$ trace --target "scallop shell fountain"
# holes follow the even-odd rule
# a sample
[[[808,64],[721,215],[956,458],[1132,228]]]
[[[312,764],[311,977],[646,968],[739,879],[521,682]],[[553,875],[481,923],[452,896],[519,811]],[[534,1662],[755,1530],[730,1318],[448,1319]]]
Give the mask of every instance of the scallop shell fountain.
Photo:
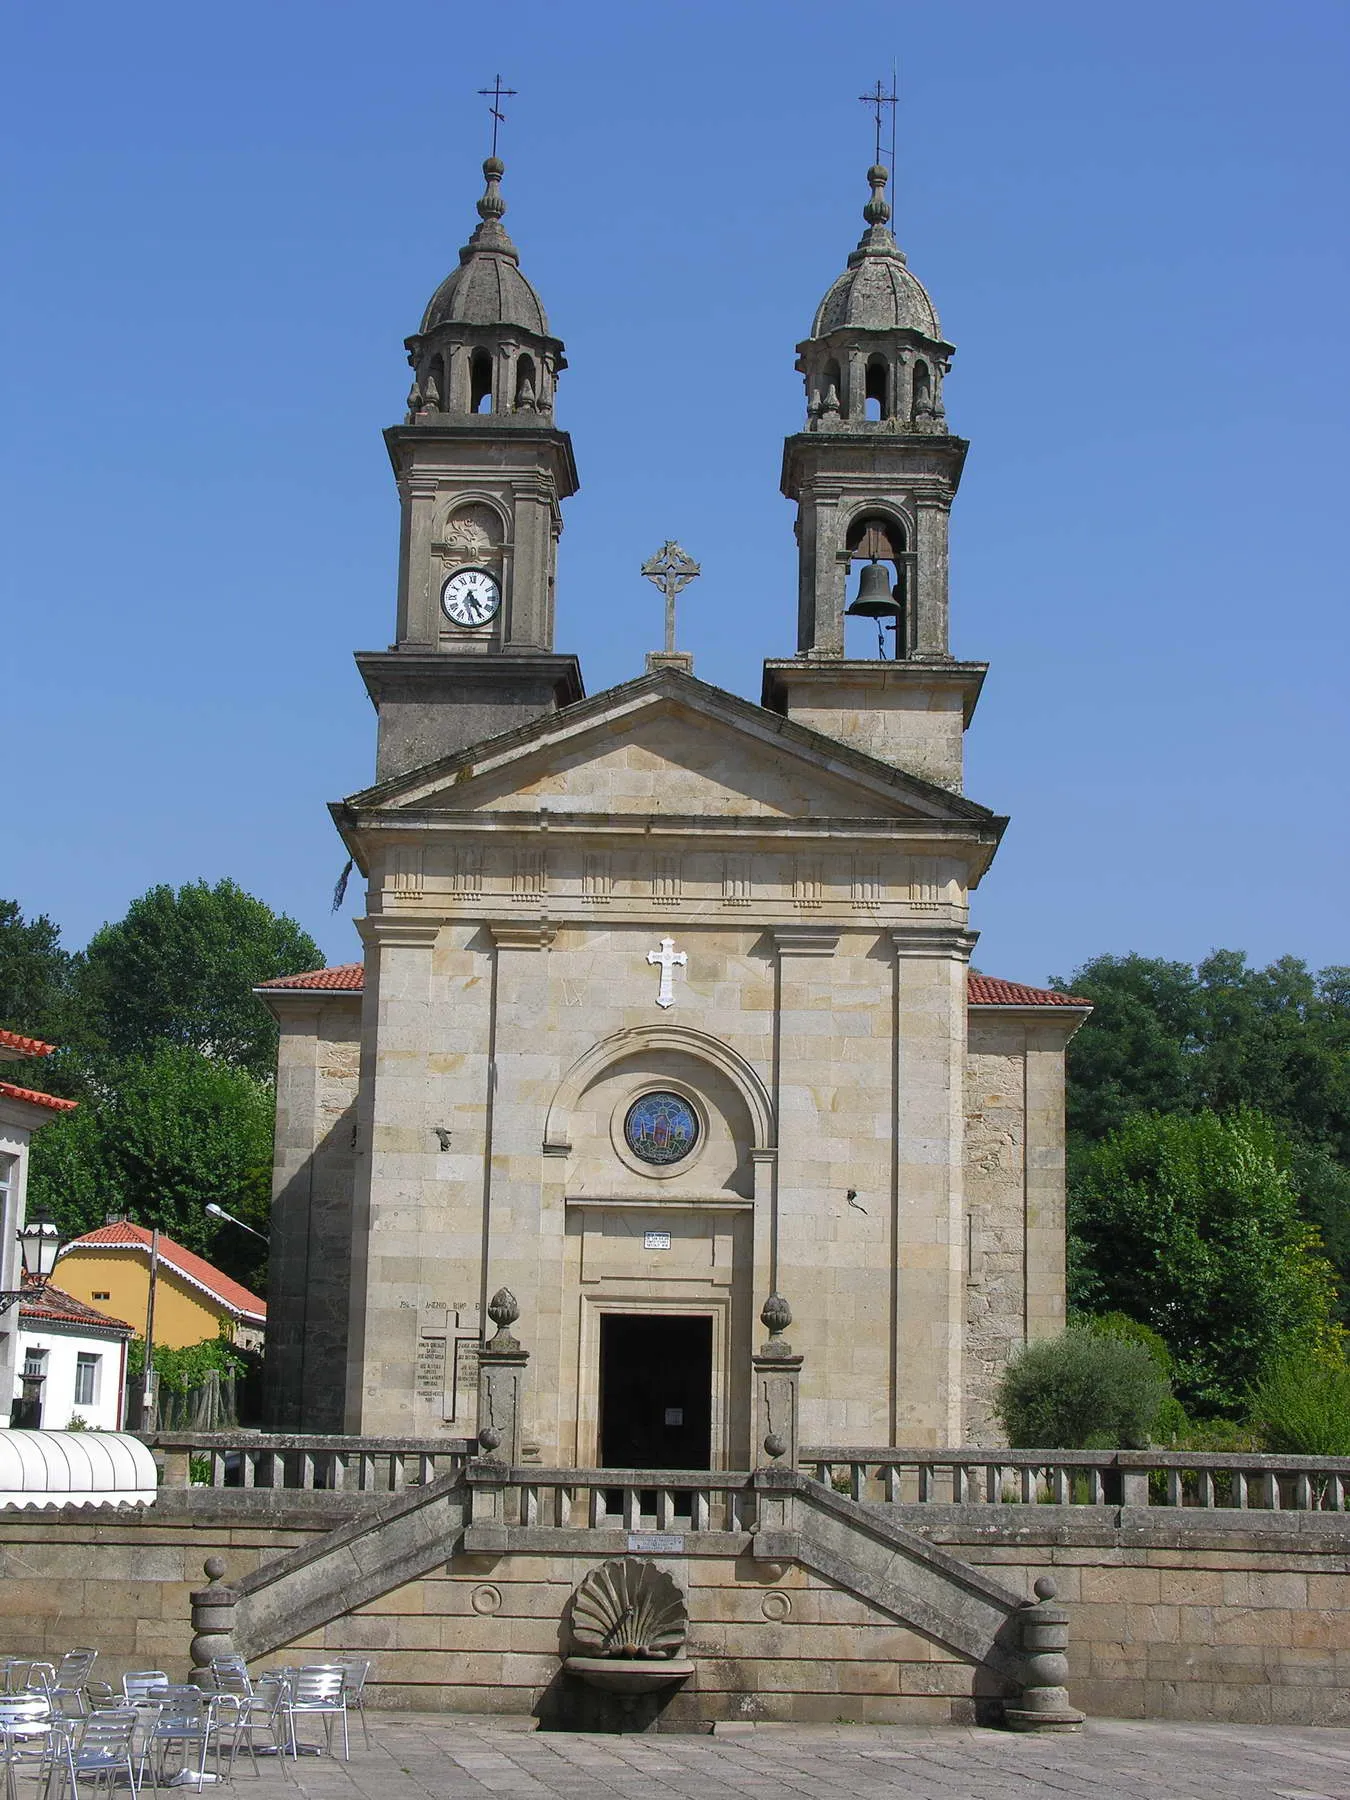
[[[575,1653],[565,1658],[564,1669],[589,1685],[616,1694],[639,1696],[683,1680],[694,1674],[694,1664],[681,1656],[688,1633],[688,1614],[683,1594],[675,1579],[652,1563],[641,1559],[610,1560],[590,1572],[578,1586],[572,1602],[571,1635]]]

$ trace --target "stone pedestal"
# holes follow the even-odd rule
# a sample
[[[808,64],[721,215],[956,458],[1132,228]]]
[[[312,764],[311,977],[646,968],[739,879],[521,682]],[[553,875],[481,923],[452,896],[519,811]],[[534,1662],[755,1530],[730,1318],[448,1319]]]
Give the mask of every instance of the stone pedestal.
[[[1004,1707],[1005,1720],[1012,1729],[1026,1731],[1068,1731],[1081,1729],[1085,1716],[1071,1706],[1065,1685],[1067,1678],[1068,1613],[1047,1603],[1056,1598],[1057,1586],[1051,1578],[1041,1577],[1034,1583],[1035,1600],[1024,1604],[1016,1616],[1020,1627],[1020,1644],[1025,1662],[1023,1685],[1017,1704]]]

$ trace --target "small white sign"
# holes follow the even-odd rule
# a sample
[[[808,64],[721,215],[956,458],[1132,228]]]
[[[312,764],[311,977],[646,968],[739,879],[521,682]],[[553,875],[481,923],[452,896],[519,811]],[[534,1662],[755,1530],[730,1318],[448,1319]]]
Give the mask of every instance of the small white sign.
[[[643,1552],[661,1554],[682,1554],[685,1547],[684,1535],[651,1533],[634,1533],[627,1536],[627,1549],[631,1552]]]
[[[683,1408],[667,1407],[664,1411],[664,1424],[667,1428],[683,1426]]]
[[[671,1235],[669,1231],[649,1230],[644,1233],[644,1248],[648,1250],[668,1250],[671,1246]]]

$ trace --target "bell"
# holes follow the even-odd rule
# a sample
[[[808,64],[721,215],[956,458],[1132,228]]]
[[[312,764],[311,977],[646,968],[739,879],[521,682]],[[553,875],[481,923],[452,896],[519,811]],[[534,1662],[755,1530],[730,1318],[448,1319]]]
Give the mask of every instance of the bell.
[[[902,609],[893,594],[887,566],[873,559],[862,568],[857,598],[846,610],[846,616],[867,618],[896,620],[900,617]]]

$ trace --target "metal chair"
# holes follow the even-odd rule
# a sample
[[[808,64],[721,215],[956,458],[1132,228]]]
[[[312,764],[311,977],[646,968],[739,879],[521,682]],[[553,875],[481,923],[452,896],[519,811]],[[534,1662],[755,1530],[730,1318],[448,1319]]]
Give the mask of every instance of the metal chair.
[[[91,1713],[78,1722],[73,1735],[64,1735],[61,1743],[53,1748],[52,1769],[69,1778],[71,1800],[76,1800],[80,1778],[93,1780],[96,1794],[100,1783],[107,1782],[109,1797],[124,1774],[134,1800],[140,1789],[140,1772],[137,1765],[135,1742],[138,1715],[132,1708]]]
[[[365,1749],[370,1747],[370,1738],[364,1708],[364,1689],[372,1664],[371,1659],[343,1661],[344,1681],[344,1693],[348,1710],[355,1709],[360,1719]]]
[[[67,1651],[55,1666],[48,1662],[33,1662],[29,1677],[30,1685],[35,1684],[39,1674],[53,1703],[72,1716],[81,1716],[88,1711],[84,1692],[99,1652],[95,1647],[82,1646]]]
[[[147,1701],[156,1709],[147,1730],[142,1752],[142,1766],[149,1766],[154,1785],[202,1787],[221,1778],[219,1715],[222,1707],[238,1709],[234,1696],[216,1694],[191,1686],[171,1686],[151,1693]],[[177,1750],[183,1758],[181,1768],[166,1776],[166,1763],[171,1750]],[[214,1775],[208,1775],[206,1764],[213,1749],[217,1760]],[[195,1754],[196,1768],[190,1765]]]
[[[171,1685],[167,1672],[156,1670],[129,1671],[123,1675],[123,1698],[126,1704],[134,1706],[165,1692]]]
[[[50,1777],[50,1763],[54,1734],[60,1730],[50,1704],[44,1695],[36,1693],[0,1697],[0,1757],[5,1769],[5,1788],[7,1800],[16,1800],[16,1775],[22,1768]]]
[[[288,1687],[285,1679],[277,1675],[263,1675],[246,1696],[229,1695],[238,1702],[235,1713],[222,1715],[219,1727],[220,1739],[229,1743],[229,1761],[225,1778],[231,1778],[241,1745],[249,1753],[255,1775],[260,1774],[257,1759],[259,1754],[276,1757],[288,1780],[293,1779],[286,1767],[288,1744],[288,1722],[286,1714]]]
[[[296,1733],[296,1715],[313,1715],[324,1721],[326,1751],[331,1755],[334,1721],[341,1719],[343,1739],[343,1760],[349,1760],[349,1743],[344,1671],[340,1665],[311,1665],[295,1670],[288,1681],[288,1691],[283,1705],[286,1712],[290,1755],[294,1758],[300,1753]]]

